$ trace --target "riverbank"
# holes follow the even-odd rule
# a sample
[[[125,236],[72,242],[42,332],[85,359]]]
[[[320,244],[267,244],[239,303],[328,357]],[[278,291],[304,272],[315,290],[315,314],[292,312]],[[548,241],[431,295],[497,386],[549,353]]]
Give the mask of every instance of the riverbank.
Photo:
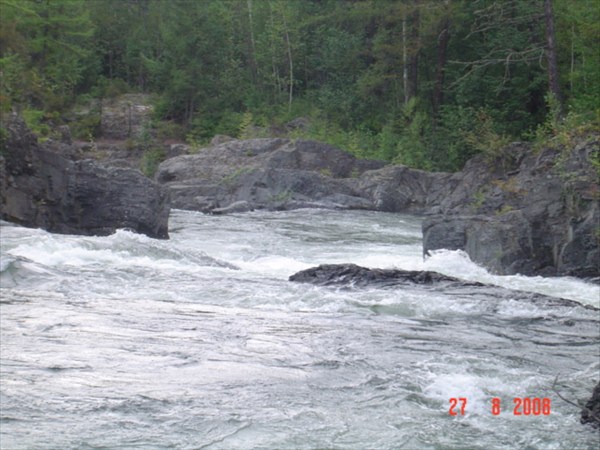
[[[240,140],[220,136],[204,149],[183,144],[153,143],[165,160],[156,166],[153,183],[134,170],[125,170],[143,164],[145,152],[128,150],[132,139],[118,140],[129,126],[123,121],[110,135],[106,150],[71,141],[39,143],[20,126],[10,127],[5,154],[0,163],[3,184],[2,217],[26,225],[64,232],[86,231],[109,233],[124,227],[161,237],[166,236],[166,219],[169,207],[220,214],[257,210],[284,210],[309,207],[331,209],[360,209],[423,215],[424,255],[439,249],[463,250],[476,262],[498,274],[567,275],[588,278],[600,278],[600,222],[598,170],[600,139],[596,133],[581,136],[564,145],[539,148],[523,143],[513,143],[492,157],[478,154],[459,173],[428,172],[356,158],[327,144],[287,138],[271,138]],[[75,188],[66,182],[65,171],[83,170],[78,167],[88,167],[92,175],[111,181],[94,196],[84,194],[83,203],[109,211],[103,217],[91,212],[82,214],[80,206],[64,204],[81,193],[70,192],[62,201],[67,188],[84,191],[98,182],[84,183],[86,188]],[[108,194],[110,185],[117,185],[123,212],[114,214],[114,194]],[[109,118],[102,123],[117,123],[114,110],[109,109]],[[45,173],[48,158],[55,162],[53,171]],[[142,130],[144,117],[134,117],[133,122]],[[148,114],[145,108],[132,108],[140,114]],[[94,217],[95,223],[84,224],[87,217]],[[93,158],[97,163],[77,162]],[[139,224],[133,217],[146,217]],[[25,165],[34,176],[26,176]],[[143,212],[137,207],[147,204]]]

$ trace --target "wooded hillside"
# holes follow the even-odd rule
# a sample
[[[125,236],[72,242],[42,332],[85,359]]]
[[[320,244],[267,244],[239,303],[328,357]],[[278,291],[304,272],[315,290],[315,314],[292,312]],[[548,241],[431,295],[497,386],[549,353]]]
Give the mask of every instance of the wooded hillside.
[[[119,0],[0,0],[0,98],[3,111],[18,110],[38,133],[49,132],[51,126],[60,124],[71,106],[128,92],[155,93],[156,115],[155,131],[201,143],[217,134],[247,137],[281,127],[293,118],[304,117],[308,125],[294,132],[300,135],[326,141],[362,157],[379,158],[427,169],[457,170],[474,153],[500,148],[507,141],[557,133],[559,127],[597,127],[600,110],[600,4],[595,0]],[[94,137],[94,124],[89,122],[83,133]]]

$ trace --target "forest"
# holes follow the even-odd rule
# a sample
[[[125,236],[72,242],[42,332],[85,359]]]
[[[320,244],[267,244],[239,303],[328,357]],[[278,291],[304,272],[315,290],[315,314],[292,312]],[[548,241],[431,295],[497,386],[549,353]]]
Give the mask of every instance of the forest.
[[[379,159],[429,170],[458,170],[477,152],[498,152],[506,143],[516,140],[540,140],[580,131],[598,130],[600,115],[600,4],[595,0],[15,0],[0,0],[0,98],[2,114],[17,110],[39,135],[50,134],[55,126],[68,123],[78,139],[95,139],[98,127],[93,117],[75,123],[68,112],[78,105],[127,93],[151,93],[155,114],[151,132],[155,136],[202,144],[218,133],[242,138],[259,137],[280,129],[292,119],[303,118],[308,125],[291,132],[292,137],[316,139],[330,143],[361,157]]]

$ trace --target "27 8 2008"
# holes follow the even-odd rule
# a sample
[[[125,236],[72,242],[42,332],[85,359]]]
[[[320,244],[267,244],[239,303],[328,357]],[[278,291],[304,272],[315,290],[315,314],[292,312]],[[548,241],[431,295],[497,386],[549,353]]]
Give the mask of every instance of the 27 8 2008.
[[[542,398],[536,397],[515,397],[513,400],[512,411],[514,416],[538,416],[542,415],[547,416],[551,414],[551,399],[546,397]],[[466,415],[468,401],[467,397],[453,397],[449,399],[450,406],[449,413],[451,416]],[[491,411],[492,415],[499,415],[502,410],[502,400],[498,397],[491,398]]]

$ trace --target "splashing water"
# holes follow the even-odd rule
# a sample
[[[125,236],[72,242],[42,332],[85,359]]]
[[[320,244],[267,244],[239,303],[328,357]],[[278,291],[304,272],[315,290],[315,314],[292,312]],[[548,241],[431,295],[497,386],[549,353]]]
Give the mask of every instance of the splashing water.
[[[573,400],[587,398],[599,376],[599,312],[582,307],[552,306],[506,298],[483,301],[470,290],[447,292],[415,286],[398,289],[325,288],[287,282],[287,277],[299,270],[325,263],[353,263],[370,267],[433,270],[463,279],[572,299],[584,305],[600,306],[599,286],[575,279],[493,275],[474,264],[461,252],[440,251],[423,262],[419,218],[385,213],[301,210],[288,212],[260,212],[216,217],[181,211],[172,212],[170,241],[158,241],[122,230],[109,237],[65,236],[1,223],[0,284],[1,365],[0,438],[1,448],[204,448],[225,449],[268,448],[547,449],[596,448],[597,434],[578,424],[578,409],[560,400],[552,388]],[[513,398],[550,398],[551,414],[515,415]],[[466,398],[465,414],[449,415],[451,398]],[[491,400],[501,398],[501,414],[493,416]]]

